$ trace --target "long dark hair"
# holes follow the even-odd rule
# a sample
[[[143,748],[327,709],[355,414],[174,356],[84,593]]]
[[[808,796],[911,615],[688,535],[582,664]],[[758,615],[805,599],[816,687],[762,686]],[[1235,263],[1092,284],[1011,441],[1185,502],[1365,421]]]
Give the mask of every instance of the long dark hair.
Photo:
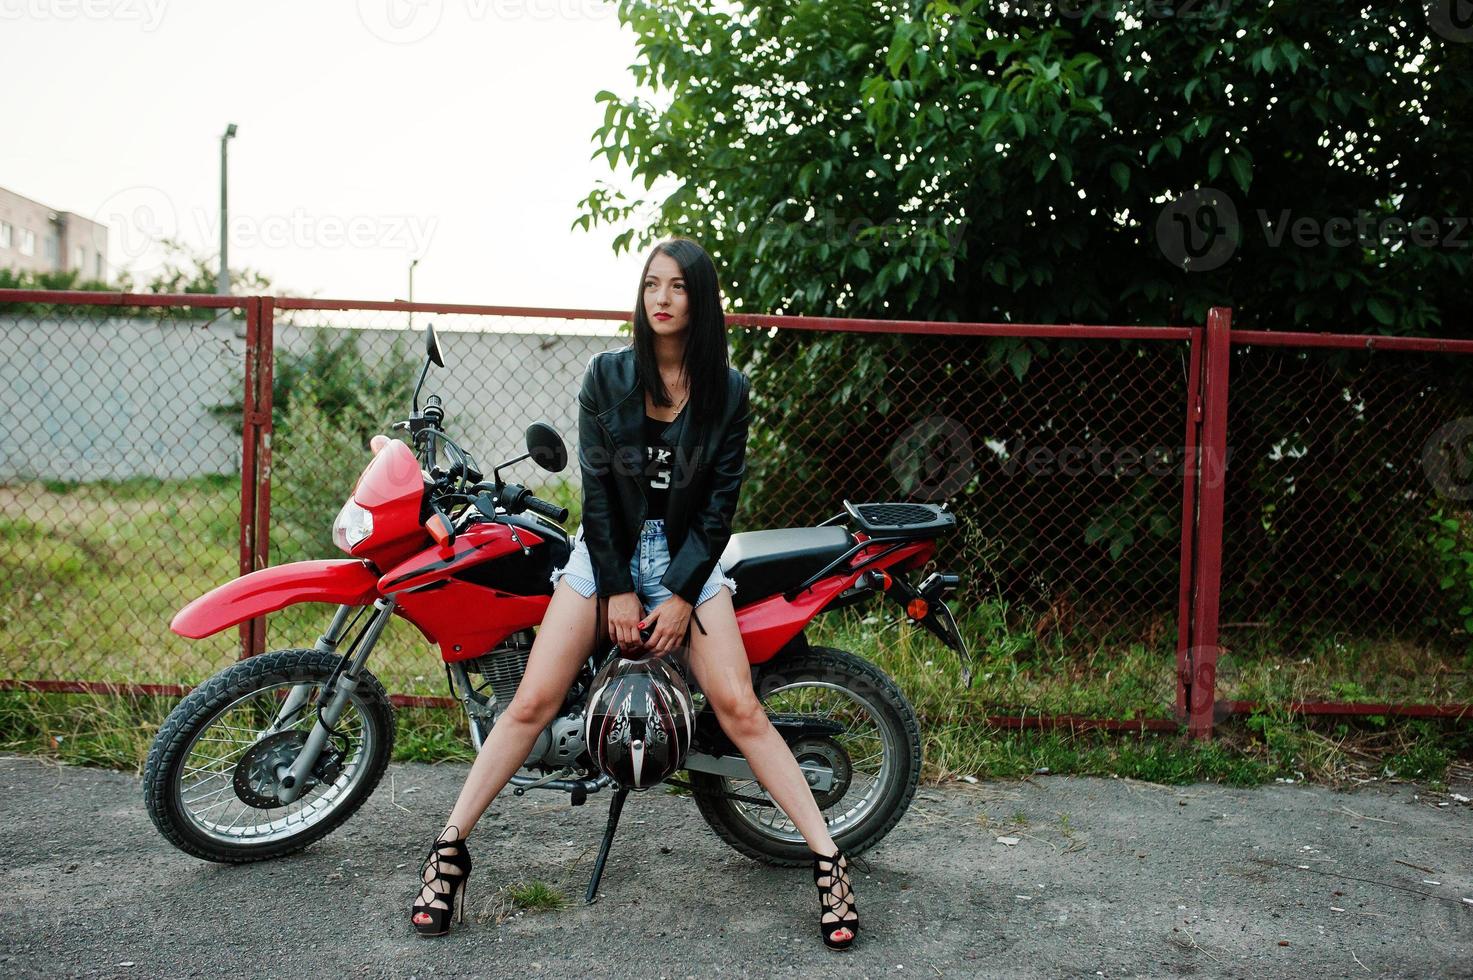
[[[659,254],[669,255],[679,265],[687,293],[688,319],[683,367],[689,382],[689,399],[685,410],[694,413],[691,420],[700,426],[719,417],[725,406],[730,361],[726,328],[716,267],[708,254],[697,242],[684,238],[675,238],[657,244],[650,251],[641,274],[633,318],[633,343],[638,374],[642,386],[656,406],[669,407],[674,404],[659,372],[654,346],[654,335],[645,310],[645,282],[651,261]]]

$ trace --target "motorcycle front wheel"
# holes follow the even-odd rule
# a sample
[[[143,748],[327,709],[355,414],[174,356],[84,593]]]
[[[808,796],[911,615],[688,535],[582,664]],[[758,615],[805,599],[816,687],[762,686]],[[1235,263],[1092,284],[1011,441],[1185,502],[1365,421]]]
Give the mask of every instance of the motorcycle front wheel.
[[[836,736],[801,740],[790,747],[798,762],[822,765],[833,773],[833,786],[814,795],[835,842],[846,854],[857,855],[878,843],[903,817],[917,789],[922,759],[919,721],[910,703],[894,682],[875,665],[845,650],[811,646],[807,651],[760,665],[754,673],[754,691],[770,713],[805,714],[844,725],[844,731]],[[755,779],[741,779],[693,771],[690,780],[699,812],[715,832],[736,850],[769,864],[793,867],[806,865],[812,860],[804,837]]]
[[[193,856],[224,863],[242,863],[278,857],[299,851],[335,830],[360,807],[378,784],[390,760],[395,734],[395,716],[386,691],[376,677],[364,669],[312,772],[307,789],[295,802],[280,801],[276,773],[294,760],[316,722],[322,687],[343,658],[318,650],[294,649],[261,654],[231,665],[192,691],[171,712],[151,746],[144,773],[145,804],[153,822],[166,839]],[[295,691],[296,706],[287,716],[282,712]]]

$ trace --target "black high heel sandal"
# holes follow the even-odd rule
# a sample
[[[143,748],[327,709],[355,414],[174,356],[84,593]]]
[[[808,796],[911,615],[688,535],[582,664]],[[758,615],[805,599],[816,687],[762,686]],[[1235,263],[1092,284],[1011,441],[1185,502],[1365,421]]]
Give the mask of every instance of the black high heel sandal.
[[[830,857],[811,851],[815,885],[819,888],[821,909],[819,932],[824,944],[832,949],[842,950],[850,947],[857,936],[859,921],[851,887],[847,876],[849,861],[840,849]],[[850,935],[844,939],[835,939],[833,935],[842,929],[847,929]],[[831,915],[836,917],[828,922],[824,920]],[[822,878],[827,878],[827,883],[821,883]]]
[[[450,917],[458,912],[458,922],[463,923],[465,897],[462,893],[466,887],[472,864],[465,838],[444,836],[452,827],[458,834],[459,828],[453,825],[442,832],[421,864],[419,874],[422,887],[411,909],[411,921],[418,933],[425,936],[439,936],[448,933]],[[434,901],[444,901],[447,907],[441,908],[433,906]],[[425,875],[426,869],[433,869],[434,875],[426,880]],[[448,891],[442,891],[437,887],[442,882],[448,887]],[[432,896],[428,901],[423,900],[427,888]],[[462,899],[457,910],[457,898]],[[456,873],[446,875],[447,869]]]

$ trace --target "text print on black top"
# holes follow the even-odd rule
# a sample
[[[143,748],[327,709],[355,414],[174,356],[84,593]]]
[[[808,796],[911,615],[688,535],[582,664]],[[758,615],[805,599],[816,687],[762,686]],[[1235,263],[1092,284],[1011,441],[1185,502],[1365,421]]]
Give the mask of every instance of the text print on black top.
[[[670,422],[646,415],[644,425],[646,456],[644,474],[644,489],[648,506],[647,518],[663,519],[667,513],[673,471],[674,449],[661,435]]]

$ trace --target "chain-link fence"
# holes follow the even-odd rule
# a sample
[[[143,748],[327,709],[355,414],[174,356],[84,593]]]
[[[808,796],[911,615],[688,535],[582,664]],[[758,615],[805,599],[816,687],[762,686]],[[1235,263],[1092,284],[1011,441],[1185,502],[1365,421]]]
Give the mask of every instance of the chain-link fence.
[[[197,682],[241,652],[234,633],[197,642],[178,637],[166,628],[175,611],[207,588],[240,574],[241,446],[238,409],[246,352],[244,309],[238,306],[122,306],[33,301],[0,305],[0,556],[0,678],[176,684]]]
[[[1387,342],[1307,349],[1263,343],[1267,338],[1235,333],[1230,373],[1228,427],[1230,462],[1224,496],[1218,695],[1228,701],[1271,697],[1334,702],[1466,702],[1472,700],[1470,630],[1473,626],[1473,484],[1468,471],[1473,434],[1473,378],[1465,368],[1467,352],[1378,349]],[[1306,686],[1305,677],[1325,677],[1327,662],[1340,668],[1329,682]]]
[[[423,330],[432,321],[439,335],[446,366],[430,368],[423,395],[438,394],[444,402],[446,432],[472,455],[489,480],[493,465],[526,453],[526,428],[534,421],[546,421],[562,434],[570,452],[570,466],[554,475],[526,459],[503,473],[505,479],[528,486],[538,496],[570,508],[569,530],[576,527],[581,511],[581,486],[576,459],[577,388],[592,354],[624,346],[618,321],[472,313],[410,314],[406,312],[294,308],[276,311],[269,553],[270,564],[340,555],[331,540],[331,523],[369,459],[368,440],[410,414],[412,393],[425,357]],[[437,649],[411,628],[387,631],[374,654],[374,670],[393,692],[424,696],[444,694],[446,684]],[[327,624],[331,609],[309,605],[290,608],[267,618],[271,645],[309,645]]]
[[[1463,652],[1473,599],[1467,496],[1437,492],[1436,475],[1458,477],[1473,407],[1449,366],[1460,353],[1329,352],[1240,344],[1232,354],[1225,445],[1198,445],[1211,383],[1203,355],[1206,328],[1105,328],[891,324],[732,315],[733,352],[754,381],[752,431],[737,530],[812,524],[842,511],[842,500],[947,500],[960,532],[941,540],[932,566],[963,577],[954,605],[984,675],[1042,668],[1103,680],[1134,718],[1183,718],[1195,647],[1204,617],[1221,626],[1220,692],[1231,698],[1310,694],[1331,700],[1471,701]],[[9,423],[0,435],[0,679],[194,684],[242,652],[237,633],[186,642],[166,628],[184,602],[250,567],[335,555],[329,525],[368,458],[367,439],[407,415],[429,321],[440,331],[447,367],[432,370],[425,389],[444,398],[448,429],[485,470],[523,451],[525,426],[542,419],[576,443],[576,387],[591,355],[629,342],[621,313],[242,299],[123,308],[119,299],[0,294],[0,393]],[[388,631],[373,664],[393,692],[416,697],[444,692],[437,651],[410,629]],[[268,616],[269,647],[311,645],[331,610],[306,604]],[[554,476],[524,461],[506,475],[570,509],[576,528],[581,492],[576,463]],[[1263,672],[1332,655],[1345,662],[1316,690],[1274,687]],[[1357,664],[1437,673],[1396,690],[1379,675],[1351,684]],[[992,687],[1000,711],[1037,711],[1020,688]],[[1199,539],[1215,493],[1223,514],[1219,544]],[[1201,599],[1221,572],[1221,613]],[[1051,709],[1091,713],[1084,698]],[[259,629],[244,636],[245,650],[262,648]],[[1213,704],[1212,677],[1197,692]],[[1453,452],[1437,465],[1433,443]]]

